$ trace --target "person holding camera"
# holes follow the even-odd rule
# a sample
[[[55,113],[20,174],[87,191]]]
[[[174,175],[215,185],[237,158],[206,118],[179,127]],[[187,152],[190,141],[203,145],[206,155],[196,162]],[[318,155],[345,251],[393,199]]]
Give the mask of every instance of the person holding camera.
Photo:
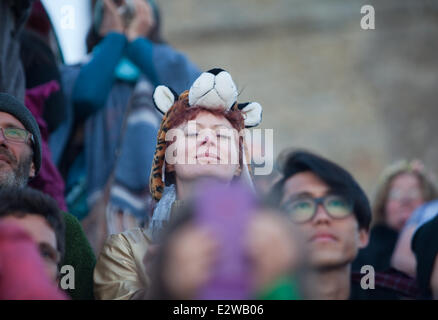
[[[101,224],[103,213],[100,204],[110,207],[112,214],[107,227],[108,233],[116,233],[147,222],[149,210],[148,177],[159,121],[152,102],[152,91],[155,86],[161,84],[168,85],[180,92],[188,86],[200,73],[198,69],[187,57],[164,42],[160,34],[160,18],[158,9],[154,1],[138,0],[124,1],[105,0],[95,2],[93,13],[93,20],[87,39],[87,45],[89,52],[89,61],[70,73],[70,92],[74,117],[66,146],[60,160],[61,171],[66,181],[66,198],[70,211],[82,220],[89,218],[85,224],[91,228],[87,233],[93,236],[97,234],[94,226]],[[105,234],[92,241],[96,252],[100,252],[100,244]],[[138,207],[138,203],[146,204]]]

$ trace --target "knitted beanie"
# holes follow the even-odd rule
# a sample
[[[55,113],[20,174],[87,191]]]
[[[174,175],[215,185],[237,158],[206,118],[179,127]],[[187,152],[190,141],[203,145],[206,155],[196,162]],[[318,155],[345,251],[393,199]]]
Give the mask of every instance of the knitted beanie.
[[[41,138],[40,131],[37,123],[31,112],[26,108],[27,107],[11,95],[6,93],[0,93],[0,112],[4,112],[9,114],[13,116],[20,121],[27,131],[29,131],[33,136],[33,142],[32,146],[33,150],[33,160],[35,167],[35,174],[38,174],[41,164],[42,159]]]

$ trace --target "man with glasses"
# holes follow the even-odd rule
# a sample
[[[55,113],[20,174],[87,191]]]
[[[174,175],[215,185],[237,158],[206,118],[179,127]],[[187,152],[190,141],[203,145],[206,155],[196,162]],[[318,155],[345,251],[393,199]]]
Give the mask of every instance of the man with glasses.
[[[29,178],[34,178],[41,166],[41,147],[40,142],[41,140],[38,126],[36,122],[29,111],[11,96],[7,94],[0,94],[0,177],[0,187],[5,186],[12,187],[10,186],[20,187],[25,186]]]
[[[41,166],[42,157],[41,138],[38,125],[31,113],[23,104],[14,97],[6,93],[0,93],[0,190],[13,187],[18,188],[26,188],[28,180],[34,178],[38,173]],[[75,272],[75,282],[74,289],[69,289],[68,292],[73,299],[93,299],[92,282],[92,276],[95,263],[95,257],[81,226],[77,219],[68,213],[62,211],[62,215],[65,225],[65,230],[66,234],[65,243],[65,257],[62,262],[63,265],[71,265]]]
[[[309,299],[393,299],[399,297],[395,291],[379,283],[376,278],[375,289],[361,288],[360,281],[355,281],[351,273],[351,264],[360,249],[366,246],[368,242],[368,232],[371,219],[371,212],[368,200],[363,190],[351,175],[337,164],[306,151],[284,152],[279,159],[279,165],[284,177],[274,185],[268,200],[281,208],[297,226],[303,239],[307,254],[307,267],[300,278],[302,283],[302,295]]]

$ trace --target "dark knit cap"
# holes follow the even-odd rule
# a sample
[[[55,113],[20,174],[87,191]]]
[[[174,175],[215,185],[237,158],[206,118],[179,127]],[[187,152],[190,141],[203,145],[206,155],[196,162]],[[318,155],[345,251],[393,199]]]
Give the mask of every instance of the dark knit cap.
[[[411,243],[411,247],[416,257],[417,265],[416,272],[417,276],[416,276],[419,287],[423,295],[427,297],[431,297],[431,290],[430,283],[431,277],[434,267],[435,260],[438,253],[438,214],[435,218],[421,226],[415,233]]]
[[[37,123],[35,119],[29,110],[21,102],[11,95],[6,93],[0,93],[0,112],[4,112],[10,114],[19,120],[25,128],[28,131],[32,134],[34,139],[33,148],[33,160],[35,167],[36,175],[39,172],[41,164],[42,159],[41,138],[40,131]]]

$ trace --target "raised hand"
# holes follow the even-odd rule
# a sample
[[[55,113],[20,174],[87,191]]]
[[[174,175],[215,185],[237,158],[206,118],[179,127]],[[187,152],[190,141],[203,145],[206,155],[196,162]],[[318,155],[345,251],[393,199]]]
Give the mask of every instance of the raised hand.
[[[110,32],[124,33],[124,27],[122,18],[118,12],[116,4],[111,0],[103,0],[103,17],[101,25],[99,29],[99,35],[103,37]]]
[[[154,26],[155,22],[153,11],[151,7],[147,1],[141,0],[134,0],[135,6],[135,15],[131,23],[127,28],[126,35],[130,41],[132,41],[139,37],[147,37]]]

